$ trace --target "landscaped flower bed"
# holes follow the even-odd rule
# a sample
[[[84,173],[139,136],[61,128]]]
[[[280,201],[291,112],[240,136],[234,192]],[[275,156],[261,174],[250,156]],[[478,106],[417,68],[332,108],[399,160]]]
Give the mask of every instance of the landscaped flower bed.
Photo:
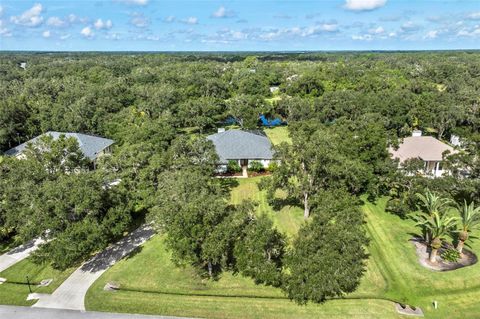
[[[473,265],[473,264],[477,263],[478,259],[476,255],[472,252],[464,248],[457,261],[449,261],[442,258],[442,255],[448,250],[454,249],[453,245],[447,243],[443,243],[441,248],[439,248],[439,253],[436,258],[436,262],[432,263],[429,259],[430,249],[423,239],[416,237],[411,240],[414,245],[416,249],[417,256],[419,257],[419,261],[422,266],[429,269],[437,271],[449,271]]]

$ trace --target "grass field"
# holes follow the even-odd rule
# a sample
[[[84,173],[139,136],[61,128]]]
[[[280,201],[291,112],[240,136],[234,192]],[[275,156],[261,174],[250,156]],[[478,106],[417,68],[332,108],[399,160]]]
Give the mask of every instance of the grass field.
[[[479,264],[449,272],[436,272],[426,269],[419,264],[413,246],[409,241],[413,234],[418,233],[411,220],[404,221],[384,211],[386,200],[385,198],[375,204],[367,203],[364,207],[367,219],[367,229],[371,239],[370,250],[371,256],[370,260],[376,264],[387,285],[384,296],[397,300],[404,300],[413,305],[419,306],[427,313],[427,317],[438,318],[454,318],[458,317],[467,318],[478,318],[480,313],[480,268]],[[480,249],[480,241],[474,241],[472,245],[473,250],[478,253]],[[432,304],[435,299],[439,304],[439,309],[434,310]]]
[[[142,251],[132,257],[117,264],[104,274],[88,291],[86,303],[87,309],[105,311],[138,312],[155,314],[216,318],[293,318],[344,317],[353,316],[357,318],[396,318],[400,317],[394,312],[392,302],[374,299],[386,290],[386,284],[373,263],[369,263],[369,271],[363,280],[361,288],[352,298],[372,298],[362,300],[356,299],[334,300],[321,305],[299,306],[285,298],[280,289],[255,285],[250,279],[224,272],[219,281],[213,282],[198,278],[190,267],[178,268],[170,260],[170,255],[166,250],[162,236],[157,236],[144,246]],[[265,193],[258,190],[257,183],[261,178],[238,179],[238,184],[232,191],[231,201],[235,204],[247,198],[254,199],[258,203],[257,214],[266,214],[272,218],[276,226],[291,237],[296,233],[303,222],[303,212],[299,207],[286,206],[276,212],[265,200]],[[121,284],[122,290],[113,293],[102,291],[106,282],[115,282]]]
[[[22,305],[25,306],[32,305],[34,301],[26,301],[29,291],[26,278],[28,275],[31,285],[32,292],[43,293],[51,293],[73,272],[74,268],[63,271],[54,270],[50,265],[36,265],[27,258],[0,273],[0,277],[7,278],[7,282],[1,285],[0,286],[0,304]],[[53,279],[52,283],[47,287],[38,287],[36,286],[42,279]]]
[[[280,127],[270,128],[265,128],[264,130],[273,145],[277,145],[283,142],[291,143],[291,139],[289,136],[288,127],[286,126],[278,126]]]
[[[224,273],[218,281],[213,282],[199,279],[190,267],[178,268],[170,260],[170,254],[166,251],[162,235],[158,235],[145,245],[142,251],[134,257],[120,262],[102,276],[90,289],[87,295],[86,304],[88,310],[131,312],[209,318],[336,318],[347,316],[358,318],[399,318],[393,311],[392,303],[381,300],[337,300],[328,302],[324,305],[317,305],[299,306],[286,299],[279,289],[255,285],[250,279],[228,273]],[[107,282],[115,282],[121,285],[122,290],[114,292],[107,292],[102,289]]]
[[[303,222],[303,212],[301,208],[294,206],[283,206],[280,210],[276,211],[267,203],[265,191],[260,191],[257,186],[262,177],[252,177],[254,178],[242,179],[238,179],[238,185],[231,192],[231,202],[234,204],[239,204],[245,199],[252,199],[258,204],[257,209],[257,214],[266,214],[274,221],[274,225],[280,230],[290,236],[292,236],[297,233],[298,229]]]
[[[226,273],[216,282],[205,281],[197,277],[191,267],[179,268],[172,264],[161,236],[157,236],[145,245],[142,251],[130,258],[122,261],[110,269],[92,286],[87,295],[87,309],[105,311],[137,312],[168,315],[219,318],[341,318],[349,317],[362,318],[400,318],[389,299],[406,302],[413,305],[422,307],[427,318],[461,318],[476,318],[480,312],[480,305],[477,301],[480,296],[480,269],[478,265],[450,272],[432,272],[419,265],[413,245],[408,241],[416,230],[411,221],[403,220],[384,211],[385,197],[374,204],[368,202],[364,205],[367,231],[371,241],[369,249],[370,257],[365,275],[358,290],[344,299],[329,301],[322,305],[299,306],[284,298],[279,289],[256,285],[248,278]],[[259,191],[256,185],[260,178],[238,179],[238,185],[232,189],[231,203],[239,203],[242,199],[251,198],[258,203],[257,214],[268,214],[280,230],[292,237],[303,222],[301,208],[286,206],[276,212],[267,202],[264,192]],[[122,290],[113,293],[103,291],[103,287],[108,281],[121,284]],[[474,241],[473,249],[480,252],[480,243]],[[432,300],[438,301],[439,309],[433,310]]]

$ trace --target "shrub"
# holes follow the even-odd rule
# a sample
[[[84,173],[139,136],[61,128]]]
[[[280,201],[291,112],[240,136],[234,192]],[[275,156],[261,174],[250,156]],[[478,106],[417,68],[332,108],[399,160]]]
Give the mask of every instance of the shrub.
[[[258,161],[251,161],[249,166],[249,170],[253,171],[254,172],[260,172],[264,171],[264,168],[262,163]]]
[[[457,262],[460,258],[460,254],[456,249],[450,248],[446,250],[441,254],[442,259],[449,262]]]
[[[233,160],[229,160],[227,164],[227,172],[232,173],[242,172],[240,171],[242,170],[241,168],[237,161]]]
[[[270,172],[274,172],[278,167],[278,166],[277,162],[273,161],[271,161],[268,166],[267,170]]]
[[[400,199],[396,198],[391,198],[387,203],[386,207],[386,211],[396,215],[403,219],[405,219],[410,211],[410,210],[409,206]]]

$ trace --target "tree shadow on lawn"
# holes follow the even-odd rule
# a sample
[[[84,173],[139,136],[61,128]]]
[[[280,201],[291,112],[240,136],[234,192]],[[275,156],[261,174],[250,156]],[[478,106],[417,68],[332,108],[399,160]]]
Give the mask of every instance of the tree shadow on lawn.
[[[289,206],[303,208],[301,204],[297,199],[293,198],[287,198],[275,198],[269,202],[270,205],[275,212],[277,212],[281,211],[283,207]]]
[[[136,248],[126,256],[122,259],[124,260],[128,260],[135,257],[136,255],[140,254],[143,250],[143,245],[141,246],[139,246]]]
[[[239,186],[239,181],[235,178],[221,178],[220,177],[219,182],[223,191],[227,192],[225,193],[230,193],[232,189],[233,189]]]

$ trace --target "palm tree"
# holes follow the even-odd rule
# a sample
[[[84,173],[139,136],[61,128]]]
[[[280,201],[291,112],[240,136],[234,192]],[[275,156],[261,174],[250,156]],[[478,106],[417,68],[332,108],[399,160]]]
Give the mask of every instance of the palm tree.
[[[431,237],[431,241],[429,243],[431,250],[429,259],[431,263],[436,263],[436,258],[438,250],[441,246],[443,237],[453,228],[454,228],[457,222],[458,217],[452,217],[445,214],[434,211],[429,215],[422,213],[417,224],[422,226],[427,230]]]
[[[421,202],[421,209],[424,214],[420,214],[420,219],[424,221],[418,224],[424,224],[425,221],[432,217],[435,212],[442,216],[451,203],[451,200],[443,198],[427,189],[425,195],[418,193],[415,195],[419,198]],[[431,235],[428,229],[424,229],[424,236],[427,243],[430,241]]]
[[[435,212],[443,213],[449,206],[453,202],[449,199],[443,198],[435,193],[434,193],[427,189],[425,195],[418,193],[415,195],[419,198],[421,202],[422,211],[430,215]]]
[[[460,223],[461,227],[459,231],[458,243],[456,248],[460,254],[462,252],[465,242],[469,237],[469,232],[480,225],[480,206],[475,208],[472,201],[469,205],[464,199],[464,203],[461,207],[460,204],[456,209],[460,216]]]

